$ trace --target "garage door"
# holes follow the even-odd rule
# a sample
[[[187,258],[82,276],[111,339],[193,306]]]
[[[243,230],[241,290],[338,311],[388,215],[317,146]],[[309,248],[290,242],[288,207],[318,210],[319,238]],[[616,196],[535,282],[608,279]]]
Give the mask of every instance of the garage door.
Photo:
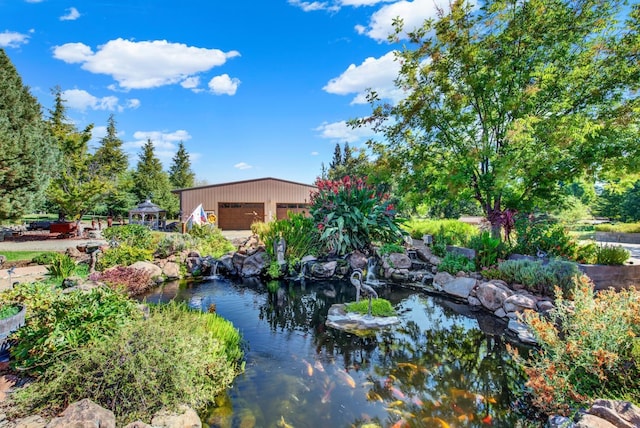
[[[264,203],[219,203],[218,208],[218,228],[225,230],[249,230],[251,225],[255,221],[264,221]]]
[[[297,204],[293,203],[289,204],[281,203],[276,204],[276,217],[278,220],[287,218],[287,212],[298,213],[303,213],[306,217],[310,215],[310,204]]]

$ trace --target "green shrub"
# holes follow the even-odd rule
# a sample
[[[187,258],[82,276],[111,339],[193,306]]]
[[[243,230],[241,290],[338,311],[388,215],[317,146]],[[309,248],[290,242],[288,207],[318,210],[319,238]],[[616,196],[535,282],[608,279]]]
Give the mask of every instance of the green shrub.
[[[630,252],[624,248],[620,246],[613,246],[606,245],[602,246],[598,246],[596,250],[596,264],[603,265],[622,265],[628,260],[630,256]]]
[[[533,312],[528,312],[525,321],[539,342],[539,349],[530,353],[527,358],[515,355],[529,377],[527,385],[534,394],[534,404],[548,414],[559,413],[568,415],[588,405],[591,400],[598,398],[618,400],[627,400],[640,404],[640,362],[635,355],[638,337],[640,333],[640,293],[633,289],[617,292],[610,290],[594,293],[593,287],[585,276],[576,280],[572,301],[559,296],[555,303],[556,307],[546,317]]]
[[[240,346],[241,337],[232,324],[214,314],[193,311],[180,304],[171,304],[161,307],[152,307],[148,321],[140,319],[119,329],[112,335],[101,340],[96,340],[73,351],[71,360],[53,365],[36,384],[24,388],[16,394],[16,399],[24,413],[29,414],[45,409],[51,412],[59,412],[70,402],[84,398],[88,398],[115,413],[118,424],[122,426],[138,419],[150,421],[154,413],[162,409],[176,410],[181,405],[187,405],[200,411],[212,403],[215,397],[226,390],[241,369],[240,360],[242,353]]]
[[[151,230],[146,226],[137,224],[129,224],[120,226],[107,228],[103,229],[102,233],[104,238],[109,241],[116,241],[118,244],[141,248],[150,249],[152,246],[153,239]]]
[[[57,254],[51,259],[50,264],[47,268],[47,274],[51,277],[59,279],[63,279],[67,278],[72,275],[75,271],[76,267],[76,263],[72,258],[65,254]]]
[[[479,235],[472,236],[469,241],[468,246],[476,251],[475,263],[478,268],[488,267],[496,264],[500,258],[504,258],[506,254],[505,246],[499,238],[492,238],[490,232],[484,231]]]
[[[156,246],[155,255],[160,258],[166,258],[174,254],[176,254],[186,250],[197,248],[197,241],[191,234],[170,233],[165,235],[160,238]]]
[[[2,293],[2,299],[23,304],[27,307],[26,324],[11,336],[17,341],[11,348],[12,365],[31,374],[41,372],[53,363],[68,359],[71,351],[93,340],[102,340],[123,325],[142,315],[135,302],[129,299],[123,294],[112,291],[106,288],[97,288],[89,292],[76,291],[67,293],[42,283],[19,284],[12,289]]]
[[[466,272],[472,272],[476,270],[474,262],[468,258],[466,256],[452,253],[447,253],[438,266],[438,270],[441,271],[450,273],[454,275],[461,271]]]
[[[275,279],[281,278],[283,275],[282,268],[280,264],[275,260],[272,260],[269,265],[267,272],[267,274],[270,278]]]
[[[397,217],[394,204],[388,199],[388,195],[381,193],[361,179],[353,179],[346,175],[343,179],[334,181],[318,179],[316,183],[318,190],[311,195],[311,214],[320,233],[320,241],[325,251],[334,253],[338,255],[344,255],[356,250],[368,250],[373,242],[385,243],[390,242],[399,242],[402,238],[401,219]]]
[[[571,296],[575,276],[583,276],[575,263],[559,260],[553,260],[545,265],[540,261],[523,259],[521,260],[508,260],[499,263],[497,268],[500,273],[498,278],[510,283],[518,283],[524,285],[527,290],[536,293],[549,296],[553,296],[555,285],[560,288],[565,296]]]
[[[289,213],[287,218],[267,223],[260,222],[252,224],[252,230],[254,230],[261,241],[265,243],[266,250],[274,260],[277,256],[274,251],[274,242],[278,241],[280,237],[284,238],[286,244],[285,259],[290,265],[292,259],[300,259],[305,256],[310,255],[317,255],[320,250],[320,236],[312,218],[306,217],[301,214]]]
[[[515,220],[516,242],[511,252],[535,256],[541,251],[551,257],[561,257],[569,259],[575,259],[576,253],[578,246],[566,227],[547,216],[543,215],[518,215]]]
[[[139,261],[153,261],[153,254],[152,250],[125,244],[118,245],[120,246],[107,249],[98,257],[97,268],[99,270],[103,270],[117,265],[128,266]]]
[[[381,256],[393,253],[405,253],[405,248],[401,245],[393,243],[388,243],[384,244],[378,248],[378,254]]]
[[[591,264],[595,264],[597,259],[597,254],[598,248],[595,243],[591,242],[591,243],[582,244],[577,247],[575,259],[577,263]]]
[[[231,242],[222,235],[221,230],[213,225],[207,224],[200,226],[194,224],[188,233],[195,239],[196,250],[203,256],[210,256],[217,258],[235,249]]]
[[[436,220],[412,219],[403,224],[403,228],[409,232],[413,239],[421,239],[426,234],[435,236],[438,235],[442,236],[446,245],[450,245],[465,246],[471,237],[479,234],[479,229],[475,226],[454,219]]]
[[[45,252],[39,254],[32,258],[32,262],[41,265],[47,265],[51,263],[56,258],[58,253],[50,252]]]
[[[19,313],[21,309],[22,308],[18,305],[12,304],[1,304],[0,307],[0,320],[2,320],[13,316]]]
[[[595,230],[601,232],[626,233],[640,233],[640,221],[635,223],[625,223],[607,224],[603,224],[595,225]]]
[[[396,311],[388,300],[380,298],[372,299],[372,316],[381,317],[392,316],[396,316]],[[363,299],[358,302],[350,302],[345,305],[345,310],[348,312],[352,312],[362,314],[368,314],[369,306],[369,299]]]

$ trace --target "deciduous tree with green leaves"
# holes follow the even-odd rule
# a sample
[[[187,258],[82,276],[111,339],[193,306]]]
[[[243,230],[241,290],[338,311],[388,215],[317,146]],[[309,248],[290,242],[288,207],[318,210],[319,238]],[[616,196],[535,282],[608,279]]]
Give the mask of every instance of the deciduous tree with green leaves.
[[[24,214],[32,211],[42,200],[50,179],[57,169],[58,161],[58,148],[42,116],[41,106],[24,85],[17,71],[4,50],[0,48],[0,220],[20,218]]]
[[[58,208],[60,219],[72,219],[79,223],[83,215],[93,209],[112,188],[112,182],[102,175],[100,167],[88,150],[88,142],[91,138],[92,125],[87,126],[84,130],[80,131],[66,118],[66,109],[60,88],[54,88],[55,106],[48,121],[51,132],[56,140],[62,156],[60,169],[48,188],[48,198],[52,204]]]
[[[412,190],[428,197],[445,189],[454,196],[475,198],[498,234],[504,209],[527,209],[552,203],[564,194],[560,186],[585,177],[592,181],[611,171],[622,174],[639,170],[640,164],[638,122],[640,73],[638,55],[639,5],[625,9],[623,1],[595,0],[487,0],[474,7],[467,1],[456,0],[451,3],[451,10],[407,34],[411,45],[396,54],[402,66],[395,84],[405,92],[405,98],[396,105],[383,104],[373,92],[368,95],[374,112],[370,117],[354,121],[354,126],[372,122],[386,139],[371,144],[373,150],[389,159],[402,173],[403,190]],[[396,20],[396,33],[390,37],[398,41],[402,37],[403,24]]]

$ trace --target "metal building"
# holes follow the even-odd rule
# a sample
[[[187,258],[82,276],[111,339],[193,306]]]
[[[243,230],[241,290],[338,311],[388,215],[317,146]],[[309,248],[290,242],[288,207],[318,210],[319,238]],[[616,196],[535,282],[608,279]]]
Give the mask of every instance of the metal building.
[[[215,219],[218,227],[224,230],[248,230],[254,221],[269,221],[286,218],[288,211],[294,212],[309,213],[310,193],[318,190],[316,186],[273,178],[262,178],[250,180],[217,184],[174,190],[173,193],[177,194],[180,201],[181,221],[185,221],[197,206],[201,204],[210,219]]]

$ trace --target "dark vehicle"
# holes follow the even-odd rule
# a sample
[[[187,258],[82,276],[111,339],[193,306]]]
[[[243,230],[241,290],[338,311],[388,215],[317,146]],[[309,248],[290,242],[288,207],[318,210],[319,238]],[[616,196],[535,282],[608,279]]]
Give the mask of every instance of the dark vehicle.
[[[27,230],[32,231],[45,230],[49,230],[52,222],[47,220],[42,220],[38,221],[34,221],[29,223],[27,227]]]

